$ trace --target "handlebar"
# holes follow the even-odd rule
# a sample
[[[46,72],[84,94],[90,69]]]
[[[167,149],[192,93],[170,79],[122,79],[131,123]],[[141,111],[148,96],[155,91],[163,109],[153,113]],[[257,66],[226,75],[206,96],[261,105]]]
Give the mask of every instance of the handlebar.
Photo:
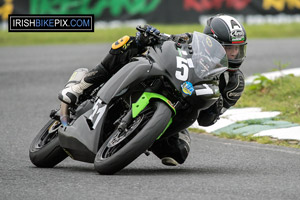
[[[143,33],[146,32],[145,28],[144,28],[140,25],[139,24],[136,28],[138,31]],[[161,34],[157,34],[159,35],[152,33],[154,32],[147,32],[147,34],[151,34],[150,35],[155,37],[159,39],[160,39]]]
[[[154,32],[148,32],[146,33],[160,40],[168,40],[170,37],[170,35],[162,33],[157,34],[159,35],[152,33]],[[136,30],[137,30],[142,33],[145,33],[146,32],[145,28],[144,28],[140,25],[139,24],[136,28]]]

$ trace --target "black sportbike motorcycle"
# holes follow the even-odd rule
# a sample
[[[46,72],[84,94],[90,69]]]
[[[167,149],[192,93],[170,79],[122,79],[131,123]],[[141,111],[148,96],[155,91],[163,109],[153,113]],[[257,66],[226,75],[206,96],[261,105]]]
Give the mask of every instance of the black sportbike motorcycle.
[[[167,35],[160,35],[160,43],[152,47],[143,55],[135,58],[121,69],[103,86],[83,94],[77,106],[71,106],[61,103],[60,109],[52,110],[50,115],[51,119],[40,131],[31,144],[29,154],[32,163],[38,167],[53,167],[62,161],[68,156],[75,160],[91,163],[94,163],[95,170],[101,174],[114,174],[128,165],[139,156],[144,153],[148,154],[149,150],[154,143],[161,138],[188,127],[195,121],[199,112],[215,103],[220,95],[218,84],[220,74],[227,70],[227,57],[224,49],[214,38],[198,32],[194,32],[192,44],[180,44],[166,39]],[[75,71],[68,84],[74,82],[73,78],[84,71],[83,69]]]

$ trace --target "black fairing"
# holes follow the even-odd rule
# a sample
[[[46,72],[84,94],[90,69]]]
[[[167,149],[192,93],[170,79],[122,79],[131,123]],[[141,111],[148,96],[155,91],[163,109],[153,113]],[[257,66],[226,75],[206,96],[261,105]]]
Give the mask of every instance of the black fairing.
[[[120,70],[103,86],[99,92],[100,99],[107,103],[125,88],[129,86],[133,86],[150,77],[162,76],[168,79],[178,93],[182,96],[194,107],[198,109],[206,109],[214,103],[220,95],[218,85],[218,81],[214,81],[211,77],[207,76],[208,78],[204,79],[197,76],[193,67],[192,66],[192,58],[193,52],[191,45],[185,44],[181,45],[171,41],[166,41],[161,44],[155,46],[149,49],[147,55],[144,57],[140,57],[126,65]],[[194,85],[195,91],[191,95],[185,94],[182,90],[182,84],[187,81]],[[210,94],[197,95],[196,90],[204,90],[210,88]],[[187,76],[186,80],[181,80],[177,77]]]
[[[192,59],[193,51],[190,44],[177,44],[172,41],[165,41],[162,45],[158,45],[150,49],[148,55],[149,59],[153,62],[153,67],[151,68],[150,75],[153,76],[158,75],[162,75],[166,77],[172,84],[176,89],[194,108],[201,109],[205,109],[209,107],[216,101],[220,94],[219,92],[218,81],[215,81],[209,78],[205,80],[198,77],[195,72],[193,68],[189,64],[185,62],[187,60],[192,62],[191,57]],[[195,90],[191,95],[185,94],[182,90],[182,84],[187,81],[190,82],[194,86]],[[206,87],[211,88],[211,94],[201,95],[196,95],[196,90],[206,89]],[[176,73],[182,75],[186,72],[188,70],[188,76],[187,80],[180,80],[176,77]],[[184,73],[184,68],[188,68]],[[183,65],[183,67],[180,66]],[[205,84],[205,86],[202,85]]]
[[[77,118],[75,122],[66,127],[61,127],[58,132],[60,144],[64,149],[73,159],[85,162],[94,163],[94,158],[98,150],[101,135],[97,133],[99,133],[102,128],[103,121],[105,117],[102,118],[98,125],[96,129],[91,129],[88,122],[88,117],[92,114],[94,110],[92,109],[95,103],[89,100],[83,104],[78,107],[76,111]],[[105,111],[104,116],[107,115]]]
[[[109,80],[101,89],[98,94],[101,100],[106,103],[109,103],[111,100],[113,98],[125,88],[129,86],[132,86],[139,83],[144,80],[149,76],[149,72],[151,68],[151,66],[150,61],[143,57],[139,57],[134,61],[129,63],[122,68],[111,78]]]

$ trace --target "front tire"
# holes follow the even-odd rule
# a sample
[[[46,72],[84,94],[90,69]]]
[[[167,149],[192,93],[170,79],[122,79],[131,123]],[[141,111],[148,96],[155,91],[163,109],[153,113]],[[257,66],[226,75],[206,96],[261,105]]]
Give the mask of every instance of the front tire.
[[[62,161],[68,156],[66,153],[59,144],[58,135],[58,129],[61,124],[58,120],[51,119],[39,132],[32,142],[29,149],[29,156],[31,161],[35,166],[43,168],[51,168],[53,167]]]
[[[125,167],[129,164],[148,149],[155,141],[164,130],[168,124],[170,120],[172,115],[172,111],[165,103],[161,102],[155,102],[153,107],[154,111],[152,109],[149,117],[149,113],[141,114],[133,123],[134,131],[125,139],[116,136],[122,135],[120,132],[116,131],[106,140],[97,153],[94,162],[95,170],[101,174],[111,175],[119,171]],[[143,117],[142,122],[139,119],[139,117]]]

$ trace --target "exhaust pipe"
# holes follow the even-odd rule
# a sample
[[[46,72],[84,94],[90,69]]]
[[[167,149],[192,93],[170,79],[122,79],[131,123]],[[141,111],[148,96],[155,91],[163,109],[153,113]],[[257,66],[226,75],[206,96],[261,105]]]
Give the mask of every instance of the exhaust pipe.
[[[62,102],[61,101],[60,116],[60,120],[62,125],[64,126],[68,126],[69,120],[69,111],[68,107],[69,107],[66,103]]]

